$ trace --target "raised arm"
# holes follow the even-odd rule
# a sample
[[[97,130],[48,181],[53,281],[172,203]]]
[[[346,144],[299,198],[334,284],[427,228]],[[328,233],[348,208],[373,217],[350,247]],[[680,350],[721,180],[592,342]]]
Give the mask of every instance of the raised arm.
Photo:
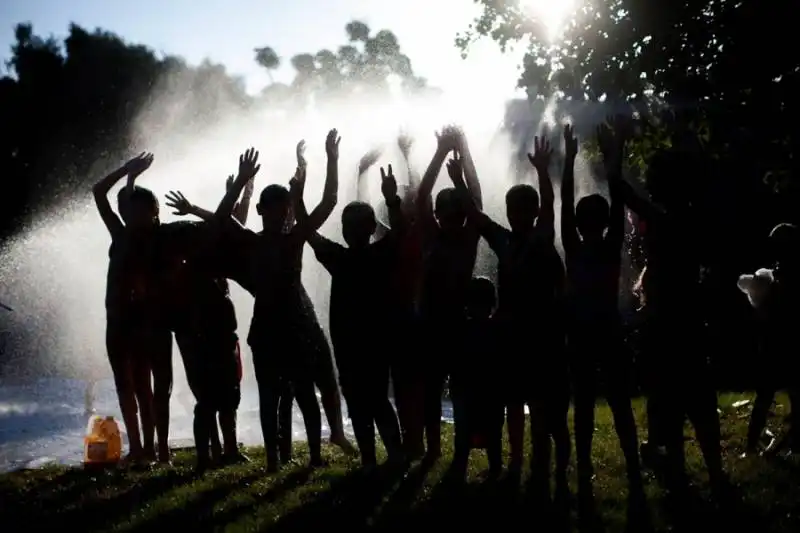
[[[93,194],[97,208],[104,223],[112,236],[116,236],[124,229],[124,225],[122,221],[112,208],[108,199],[108,194],[111,188],[127,176],[133,176],[133,179],[129,179],[128,188],[132,189],[135,177],[144,172],[152,163],[154,155],[143,152],[140,155],[130,160],[95,184],[93,187]]]
[[[406,226],[403,214],[402,205],[402,201],[398,194],[398,188],[391,164],[387,166],[388,172],[382,166],[380,169],[382,181],[381,189],[389,215],[390,229],[391,234],[398,234],[406,230]]]
[[[554,238],[555,234],[554,217],[554,194],[552,182],[549,173],[549,168],[553,150],[549,141],[544,137],[535,137],[534,142],[534,154],[528,154],[528,159],[537,171],[539,187],[540,205],[538,219],[536,225],[537,230],[545,234]]]
[[[368,186],[365,180],[365,177],[370,169],[377,161],[381,154],[379,148],[368,152],[359,160],[358,173],[356,184],[356,200],[364,202],[368,202]]]
[[[459,130],[458,141],[458,149],[460,153],[461,165],[463,169],[464,178],[474,202],[478,210],[483,210],[482,196],[482,192],[475,165],[471,155],[465,134]]]
[[[215,211],[214,216],[218,218],[226,218],[230,217],[237,200],[248,182],[253,179],[260,169],[260,165],[257,163],[259,153],[253,148],[251,148],[239,156],[239,165],[238,174]]]
[[[424,227],[429,227],[429,225],[435,223],[432,219],[433,215],[432,202],[432,192],[448,153],[457,148],[457,137],[458,133],[455,128],[449,126],[444,128],[441,132],[436,133],[437,141],[437,148],[428,167],[423,176],[418,189],[415,204],[417,212],[417,221],[423,223]]]
[[[483,214],[470,190],[465,178],[465,172],[463,156],[459,152],[455,152],[453,158],[448,161],[447,166],[448,174],[462,202],[467,215],[468,219],[472,221],[477,221],[481,218]]]
[[[621,179],[616,183],[620,197],[625,205],[626,205],[644,221],[649,224],[657,224],[663,219],[666,214],[664,210],[644,196],[638,193],[629,183]]]
[[[250,179],[246,184],[243,191],[241,199],[235,206],[233,212],[233,216],[241,225],[245,226],[248,217],[250,205],[254,189],[254,179]],[[233,183],[233,176],[230,176],[229,183]]]
[[[306,217],[302,218],[296,210],[297,222],[292,231],[298,233],[306,238],[319,229],[330,216],[337,203],[338,189],[338,174],[339,144],[341,140],[336,129],[331,129],[326,139],[327,167],[326,179],[321,200],[315,209]],[[305,181],[305,171],[302,171],[303,181],[295,185],[293,199],[294,207],[298,209],[301,207]]]
[[[401,133],[398,138],[398,148],[400,149],[406,168],[408,177],[409,191],[414,195],[419,188],[421,180],[419,175],[410,163],[410,150],[413,144],[413,140],[408,134]]]
[[[608,232],[606,236],[607,242],[617,250],[622,245],[624,238],[625,207],[620,188],[620,183],[622,179],[622,167],[626,137],[622,118],[618,117],[614,122],[613,131],[607,124],[601,124],[597,129],[598,143],[603,154],[605,172],[608,183],[610,200]]]
[[[465,170],[463,166],[463,160],[457,151],[447,165],[448,174],[462,202],[469,221],[476,227],[479,232],[487,241],[489,245],[495,253],[499,253],[506,241],[508,230],[499,225],[479,209],[473,196],[465,180]]]
[[[205,221],[210,221],[215,214],[201,207],[195,205],[188,201],[184,195],[179,191],[169,191],[166,195],[166,205],[169,207],[174,209],[173,214],[179,216],[193,215]]]
[[[580,243],[580,239],[577,228],[575,214],[574,167],[578,149],[578,141],[574,135],[572,126],[566,125],[564,129],[564,137],[566,146],[561,191],[561,224],[562,242],[566,255],[573,254]]]

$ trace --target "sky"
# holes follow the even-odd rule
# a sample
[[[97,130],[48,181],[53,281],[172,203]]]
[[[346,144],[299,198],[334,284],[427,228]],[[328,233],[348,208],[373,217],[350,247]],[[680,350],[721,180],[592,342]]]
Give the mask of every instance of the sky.
[[[457,33],[466,29],[478,10],[473,0],[139,0],[133,2],[116,0],[0,0],[0,57],[8,58],[13,40],[13,27],[20,22],[32,22],[36,35],[66,37],[70,21],[89,29],[99,27],[116,33],[129,42],[145,44],[159,52],[182,56],[195,65],[206,58],[225,65],[230,73],[244,76],[249,91],[256,92],[269,83],[266,73],[255,63],[253,49],[260,46],[271,46],[285,61],[275,81],[290,81],[293,75],[288,60],[295,54],[327,48],[335,49],[346,42],[345,23],[354,19],[366,22],[372,30],[389,29],[396,34],[402,49],[411,59],[415,73],[428,79],[430,84],[451,92],[466,86],[472,89],[468,92],[505,97],[514,95],[520,52],[502,54],[496,44],[488,40],[475,46],[465,61],[453,43]]]

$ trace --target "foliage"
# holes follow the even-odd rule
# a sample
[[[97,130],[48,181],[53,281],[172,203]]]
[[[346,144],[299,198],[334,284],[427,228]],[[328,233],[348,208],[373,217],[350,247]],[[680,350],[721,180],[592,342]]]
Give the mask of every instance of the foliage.
[[[325,48],[313,54],[309,53],[295,55],[290,62],[296,74],[289,93],[284,86],[279,89],[271,86],[264,90],[270,96],[291,94],[302,99],[311,98],[334,98],[358,92],[376,92],[387,91],[390,78],[395,77],[403,90],[414,91],[425,87],[425,80],[414,75],[410,59],[402,52],[396,36],[389,30],[381,30],[374,34],[364,22],[352,21],[345,28],[349,44],[342,45],[335,52]],[[270,72],[278,68],[282,60],[272,48],[262,47],[255,50],[256,62]]]
[[[656,152],[675,148],[666,139],[680,137],[681,150],[691,143],[715,162],[718,172],[736,171],[736,178],[726,184],[739,189],[730,196],[753,196],[765,183],[782,196],[771,200],[781,205],[779,212],[766,206],[767,220],[774,223],[776,215],[795,219],[800,188],[794,183],[798,168],[796,154],[800,143],[800,134],[791,122],[779,119],[797,109],[796,95],[800,86],[800,50],[784,42],[793,6],[788,2],[771,3],[769,9],[754,0],[689,0],[683,3],[664,0],[575,0],[573,12],[557,38],[551,40],[547,30],[534,13],[512,0],[476,0],[482,9],[474,23],[455,42],[465,54],[474,40],[488,37],[504,48],[518,43],[528,47],[518,84],[527,89],[531,98],[555,96],[567,100],[601,102],[617,111],[623,104],[637,111],[648,124],[648,135],[637,139],[633,149],[641,171]]]

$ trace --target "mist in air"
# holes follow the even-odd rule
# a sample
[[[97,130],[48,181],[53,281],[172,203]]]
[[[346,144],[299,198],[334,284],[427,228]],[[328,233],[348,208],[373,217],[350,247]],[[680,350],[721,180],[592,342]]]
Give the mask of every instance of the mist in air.
[[[287,111],[265,104],[243,112],[231,106],[218,124],[199,133],[164,120],[184,101],[178,93],[153,94],[152,105],[131,124],[133,143],[128,154],[97,168],[94,182],[139,151],[153,151],[156,161],[137,183],[153,190],[161,200],[161,218],[164,223],[178,220],[164,204],[164,194],[179,189],[194,204],[213,210],[224,194],[226,177],[237,172],[238,155],[251,146],[259,150],[261,169],[256,178],[254,199],[246,225],[257,231],[261,225],[254,206],[260,189],[272,183],[287,184],[295,168],[294,148],[299,140],[306,139],[309,169],[305,200],[310,207],[320,200],[325,174],[324,140],[329,129],[336,127],[341,136],[339,171],[340,182],[338,207],[320,232],[341,243],[340,215],[343,207],[355,198],[358,160],[369,150],[381,147],[383,155],[367,176],[373,206],[381,202],[379,165],[393,164],[399,182],[408,180],[395,139],[402,130],[414,138],[410,163],[422,175],[436,148],[434,131],[451,122],[464,127],[483,187],[485,211],[505,225],[504,193],[514,181],[513,159],[520,150],[503,130],[506,99],[465,90],[409,99],[395,91],[381,99],[362,94],[325,105],[311,105],[299,111]],[[44,371],[86,379],[101,379],[111,376],[105,352],[105,319],[104,298],[110,239],[88,190],[75,190],[63,197],[50,212],[39,214],[25,230],[11,239],[0,252],[0,278],[5,281],[1,300],[15,309],[2,319],[10,335],[6,347],[12,360],[5,373],[14,377],[14,368],[32,368],[27,362],[36,360],[37,373]],[[304,256],[303,280],[313,300],[323,326],[327,329],[329,278],[308,247]],[[252,298],[235,284],[230,283],[239,321],[239,337],[245,339],[251,316]],[[483,242],[476,271],[492,275],[495,260]],[[595,188],[579,161],[577,168],[578,196]],[[244,345],[245,387],[254,386],[248,349]],[[176,390],[186,389],[180,359],[175,357]],[[435,192],[451,183],[443,167]],[[524,179],[536,186],[536,175],[531,169]],[[558,199],[558,172],[553,171]],[[116,189],[109,194],[115,206]]]

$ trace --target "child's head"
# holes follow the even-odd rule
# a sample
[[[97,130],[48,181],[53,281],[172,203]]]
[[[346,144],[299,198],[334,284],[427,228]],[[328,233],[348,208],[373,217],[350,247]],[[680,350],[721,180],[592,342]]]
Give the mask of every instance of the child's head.
[[[258,215],[261,216],[264,230],[270,230],[279,231],[283,229],[291,210],[291,197],[288,189],[275,183],[264,188],[260,194],[259,201],[256,207]]]
[[[786,223],[781,223],[774,227],[769,236],[771,247],[775,258],[777,262],[785,266],[790,265],[796,265],[798,262],[798,247],[800,244],[800,239],[798,239],[798,228],[794,224]]]
[[[434,209],[434,214],[441,228],[446,231],[450,231],[461,228],[466,224],[466,212],[455,188],[445,188],[440,191],[436,197]]]
[[[506,208],[509,224],[513,232],[524,232],[533,228],[535,221],[539,214],[539,195],[535,188],[527,184],[519,184],[510,188],[506,195]]]
[[[469,289],[467,305],[467,312],[469,317],[475,319],[487,318],[491,316],[496,304],[496,296],[494,284],[488,278],[482,277],[476,277],[471,280]]]
[[[354,248],[363,247],[368,245],[372,236],[375,232],[377,228],[377,223],[374,210],[369,204],[359,201],[355,201],[346,205],[342,213],[342,226],[343,236],[345,241],[349,247]]]
[[[584,240],[594,240],[601,239],[609,223],[609,206],[604,197],[598,194],[594,194],[583,197],[576,206],[576,222],[577,228]]]
[[[155,194],[148,189],[139,186],[135,186],[129,195],[127,188],[121,189],[117,197],[119,211],[122,218],[127,227],[136,230],[150,228],[159,225],[159,202]]]

